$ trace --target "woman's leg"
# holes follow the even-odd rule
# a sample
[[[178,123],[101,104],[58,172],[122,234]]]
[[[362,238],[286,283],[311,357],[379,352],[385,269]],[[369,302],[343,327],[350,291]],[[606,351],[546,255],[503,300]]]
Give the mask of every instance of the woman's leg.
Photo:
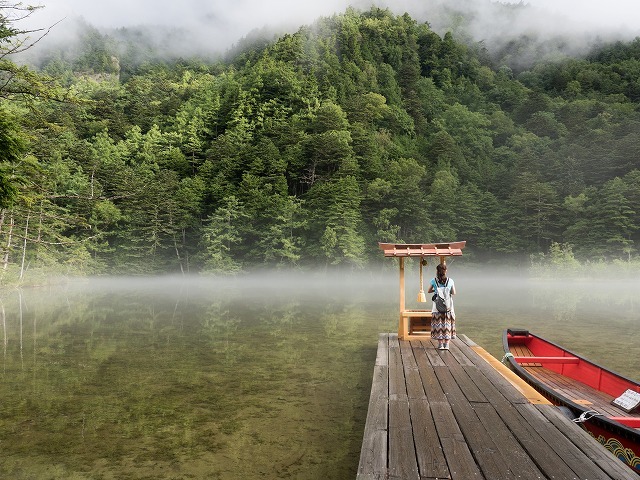
[[[439,313],[432,313],[431,324],[431,338],[437,340],[438,340],[438,347],[439,349],[443,348],[443,333],[442,329],[443,325],[442,318],[443,320],[443,314]]]
[[[455,333],[455,317],[450,313],[446,313],[448,314],[443,315],[443,327],[442,331],[443,347],[445,350],[449,350],[449,342],[453,337]]]

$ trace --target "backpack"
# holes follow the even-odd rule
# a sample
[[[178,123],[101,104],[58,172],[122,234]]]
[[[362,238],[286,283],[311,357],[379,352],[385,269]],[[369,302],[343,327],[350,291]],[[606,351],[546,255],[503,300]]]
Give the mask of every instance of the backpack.
[[[437,278],[435,280],[436,287],[435,292],[432,299],[435,303],[436,308],[438,312],[442,313],[446,313],[451,311],[452,303],[451,290],[448,286],[449,278],[443,287],[438,286]]]

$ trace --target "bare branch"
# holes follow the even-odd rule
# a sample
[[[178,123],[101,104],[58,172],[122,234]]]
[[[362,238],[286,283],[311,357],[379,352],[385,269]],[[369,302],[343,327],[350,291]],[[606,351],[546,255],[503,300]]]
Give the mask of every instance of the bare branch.
[[[52,29],[64,20],[63,18],[52,25],[45,29],[45,28],[30,30],[17,31],[15,35],[28,35],[34,33],[40,32],[44,32],[32,42],[25,46],[24,45],[29,38],[29,37],[19,40],[17,40],[11,48],[5,52],[0,52],[0,59],[4,58],[5,56],[14,54],[21,53],[33,47],[38,43],[50,33]]]
[[[0,3],[0,10],[8,11],[8,15],[1,15],[5,20],[12,23],[18,22],[25,19],[29,17],[36,11],[45,7],[42,5],[32,6],[34,5],[23,5],[22,2],[10,4],[6,0],[2,0]]]

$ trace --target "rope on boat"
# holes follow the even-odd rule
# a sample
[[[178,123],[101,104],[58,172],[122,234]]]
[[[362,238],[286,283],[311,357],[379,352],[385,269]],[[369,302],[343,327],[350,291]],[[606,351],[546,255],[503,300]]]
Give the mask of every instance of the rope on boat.
[[[572,420],[573,422],[578,423],[583,423],[596,416],[602,416],[602,414],[594,410],[589,410],[585,412],[584,412],[578,417]]]
[[[514,358],[513,353],[512,355],[509,351],[507,354],[506,352],[501,361],[501,363],[506,364],[507,364],[507,359],[512,358]]]

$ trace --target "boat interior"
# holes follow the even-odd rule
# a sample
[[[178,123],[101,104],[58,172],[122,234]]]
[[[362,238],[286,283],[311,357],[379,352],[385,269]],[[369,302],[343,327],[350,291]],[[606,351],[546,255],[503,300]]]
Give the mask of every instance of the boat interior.
[[[537,356],[529,349],[527,345],[518,343],[510,345],[510,351],[513,356],[519,359],[519,363],[526,371],[540,382],[547,385],[560,394],[577,404],[611,418],[632,428],[640,428],[640,412],[629,413],[615,405],[611,403],[616,397],[587,384],[574,378],[570,378],[564,370],[571,366],[578,370],[578,364],[583,361],[576,357],[569,356],[541,357]],[[522,360],[532,360],[527,362]]]

